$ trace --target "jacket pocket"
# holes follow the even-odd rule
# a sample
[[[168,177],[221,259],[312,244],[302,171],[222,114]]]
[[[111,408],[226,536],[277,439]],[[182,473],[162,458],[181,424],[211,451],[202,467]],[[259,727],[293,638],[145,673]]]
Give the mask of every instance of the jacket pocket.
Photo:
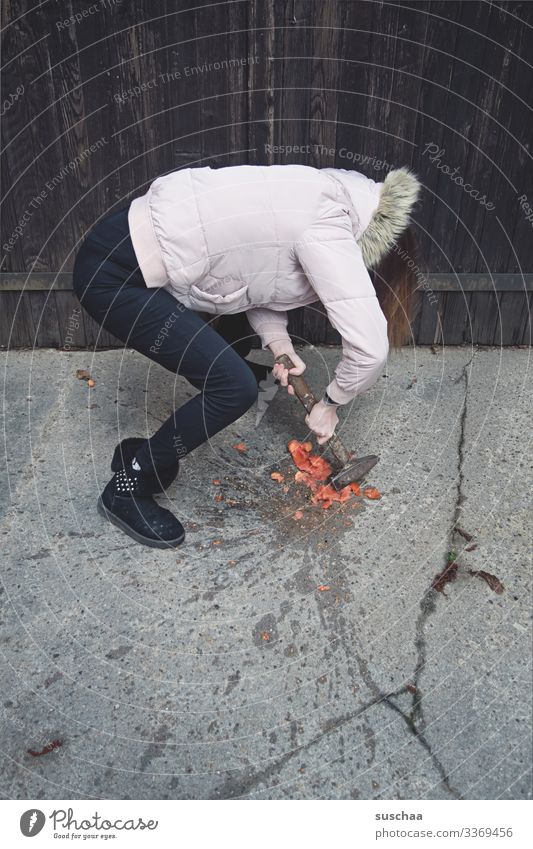
[[[248,285],[231,277],[217,278],[210,276],[201,281],[202,288],[192,283],[189,295],[191,301],[199,307],[203,306],[210,312],[224,311],[224,307],[247,305],[248,301],[247,297]]]

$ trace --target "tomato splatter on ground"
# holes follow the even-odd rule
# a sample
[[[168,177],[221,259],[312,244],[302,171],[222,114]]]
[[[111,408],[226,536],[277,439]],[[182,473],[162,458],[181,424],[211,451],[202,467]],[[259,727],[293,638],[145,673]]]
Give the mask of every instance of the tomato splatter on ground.
[[[440,573],[435,576],[432,583],[432,589],[445,595],[444,589],[447,584],[453,582],[457,578],[458,568],[458,564],[455,560],[451,560]]]
[[[34,757],[39,757],[47,754],[62,746],[63,744],[61,740],[53,740],[50,744],[46,745],[42,750],[38,751],[33,750],[29,749],[27,750],[30,755]]]
[[[267,631],[263,631],[260,635],[261,636],[261,640],[266,642],[270,641],[270,635]]]
[[[493,591],[498,594],[502,594],[504,591],[504,586],[498,578],[494,575],[483,570],[468,570],[471,575],[479,577],[484,580]]]
[[[278,472],[272,472],[270,476],[272,480],[276,481],[280,483],[284,481],[284,475]]]
[[[241,453],[244,453],[248,451],[247,447],[244,442],[240,442],[233,445],[234,449]]]
[[[294,520],[298,521],[302,519],[303,517],[303,512],[299,510],[298,510],[294,513],[293,518]]]
[[[288,449],[291,455],[292,459],[298,470],[295,474],[295,482],[303,483],[313,491],[312,504],[321,504],[323,509],[328,509],[333,502],[345,503],[354,495],[361,496],[361,488],[357,483],[353,483],[338,491],[331,485],[324,483],[332,475],[332,468],[329,462],[322,457],[311,454],[312,446],[310,442],[300,443],[296,440],[291,440],[288,444]],[[375,501],[382,497],[377,489],[372,487],[366,487],[364,491],[364,496]]]
[[[325,592],[330,590],[330,586],[328,585],[320,585],[317,587],[317,591],[321,592]]]
[[[213,479],[212,482],[213,485],[218,486],[222,483],[221,482],[220,479]]]
[[[471,542],[473,539],[473,535],[468,532],[462,528],[456,525],[455,529],[459,535],[460,534],[467,542]]]
[[[331,465],[322,457],[311,455],[312,446],[310,442],[300,443],[296,440],[291,440],[288,444],[288,449],[295,464],[300,471],[307,473],[308,477],[305,481],[307,483],[309,478],[316,482],[321,482],[326,480],[331,475],[332,471]]]
[[[214,496],[214,500],[217,502],[221,502],[223,500],[223,496],[222,494],[218,494]]]

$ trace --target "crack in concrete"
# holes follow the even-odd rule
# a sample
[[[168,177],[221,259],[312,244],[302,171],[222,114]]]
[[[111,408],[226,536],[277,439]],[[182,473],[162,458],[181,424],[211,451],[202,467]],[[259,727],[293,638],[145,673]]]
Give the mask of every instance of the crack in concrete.
[[[464,460],[465,430],[468,403],[469,377],[468,369],[473,362],[475,354],[474,350],[470,359],[464,366],[456,383],[464,381],[465,386],[463,403],[459,423],[460,432],[459,433],[457,452],[458,457],[457,464],[457,479],[456,498],[450,536],[450,547],[452,549],[458,534],[457,527],[461,512],[461,508],[465,498],[463,491],[464,474],[463,467]]]
[[[353,712],[328,720],[327,727],[323,732],[312,738],[309,742],[287,752],[267,767],[250,775],[246,778],[230,778],[219,788],[214,790],[213,796],[223,799],[240,798],[249,794],[254,787],[272,777],[284,766],[295,757],[308,751],[332,732],[365,713],[368,709],[381,702],[381,698],[376,697],[370,700]]]
[[[462,798],[461,794],[452,786],[443,766],[436,756],[423,733],[426,725],[423,709],[423,695],[421,691],[420,682],[427,663],[427,652],[425,630],[428,619],[436,610],[437,591],[431,588],[424,593],[420,603],[420,610],[415,627],[415,645],[417,656],[413,677],[413,682],[415,690],[412,694],[412,701],[409,713],[404,713],[393,701],[388,704],[400,713],[408,726],[431,757],[435,766],[441,775],[444,784],[452,795],[458,798]],[[457,446],[457,477],[456,494],[449,537],[449,551],[453,550],[459,532],[457,528],[461,513],[461,508],[465,497],[463,491],[464,474],[463,467],[464,459],[465,431],[468,403],[469,379],[469,369],[474,360],[475,350],[461,372],[455,383],[464,382],[464,396],[459,421],[459,434]],[[410,692],[406,687],[403,692]],[[446,554],[446,565],[449,561]]]
[[[417,725],[413,717],[413,710],[409,713],[405,713],[393,699],[410,692],[407,685],[389,693],[384,693],[372,678],[366,661],[356,653],[355,655],[361,676],[371,691],[375,693],[376,702],[382,703],[398,714],[404,721],[408,729],[429,755],[434,766],[441,777],[442,783],[448,792],[455,798],[461,799],[462,797],[458,790],[451,785],[449,778],[444,767],[432,749],[430,744]],[[417,692],[413,697],[413,704],[417,697],[418,687]],[[424,647],[424,658],[425,656],[425,645]]]

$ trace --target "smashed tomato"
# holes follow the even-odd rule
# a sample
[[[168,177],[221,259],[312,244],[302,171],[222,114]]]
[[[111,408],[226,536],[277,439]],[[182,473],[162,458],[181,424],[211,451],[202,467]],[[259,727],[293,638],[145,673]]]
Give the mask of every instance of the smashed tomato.
[[[294,463],[300,471],[305,472],[316,481],[325,481],[331,474],[332,470],[330,465],[324,458],[317,456],[311,455],[312,446],[310,442],[300,443],[296,440],[291,440],[288,444],[288,448]]]
[[[324,458],[311,454],[312,446],[310,442],[300,443],[296,440],[291,440],[288,444],[288,449],[298,470],[295,474],[295,482],[303,483],[313,491],[312,504],[321,504],[323,509],[329,509],[332,503],[337,502],[343,503],[349,500],[353,495],[361,496],[361,487],[354,482],[337,491],[332,485],[324,483],[332,473],[332,467]],[[374,500],[380,499],[381,495],[375,487],[366,487],[363,493],[366,498]]]

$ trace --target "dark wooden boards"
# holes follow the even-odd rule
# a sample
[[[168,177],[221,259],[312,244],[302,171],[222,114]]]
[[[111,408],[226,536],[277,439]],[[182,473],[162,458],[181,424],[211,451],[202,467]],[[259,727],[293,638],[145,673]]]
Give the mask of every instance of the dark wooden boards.
[[[531,301],[533,297],[533,282],[530,275],[527,279],[504,277],[502,290],[494,289],[473,280],[450,279],[430,280],[435,298],[420,295],[417,313],[413,325],[414,342],[421,345],[441,344],[516,345],[531,345]],[[80,308],[78,300],[62,278],[62,288],[46,290],[42,288],[44,280],[38,278],[35,285],[23,286],[20,280],[8,276],[0,281],[0,347],[46,347],[97,348],[122,347],[122,343],[103,330]],[[340,338],[328,322],[323,306],[318,302],[309,307],[292,311],[288,328],[298,344],[340,344]],[[17,283],[21,284],[18,290],[13,287]]]
[[[299,162],[320,167],[356,168],[379,182],[391,168],[409,164],[420,175],[425,188],[414,218],[424,264],[434,273],[461,277],[464,293],[440,287],[435,305],[421,299],[414,329],[418,341],[491,340],[496,344],[523,344],[529,337],[529,299],[501,277],[494,290],[464,276],[470,273],[492,277],[533,271],[533,221],[528,220],[526,203],[533,207],[533,175],[530,131],[533,100],[533,2],[488,3],[466,0],[327,0],[175,0],[63,4],[2,1],[2,171],[0,271],[25,277],[23,294],[0,281],[1,344],[62,344],[73,302],[67,278],[79,243],[97,220],[141,193],[160,174],[184,166]],[[337,340],[321,312],[301,309],[290,318],[295,331],[315,342]],[[110,340],[84,321],[85,342],[107,345]],[[35,281],[48,273],[50,295]],[[474,189],[470,193],[456,181],[459,175]],[[289,154],[280,149],[292,145],[303,149]]]

